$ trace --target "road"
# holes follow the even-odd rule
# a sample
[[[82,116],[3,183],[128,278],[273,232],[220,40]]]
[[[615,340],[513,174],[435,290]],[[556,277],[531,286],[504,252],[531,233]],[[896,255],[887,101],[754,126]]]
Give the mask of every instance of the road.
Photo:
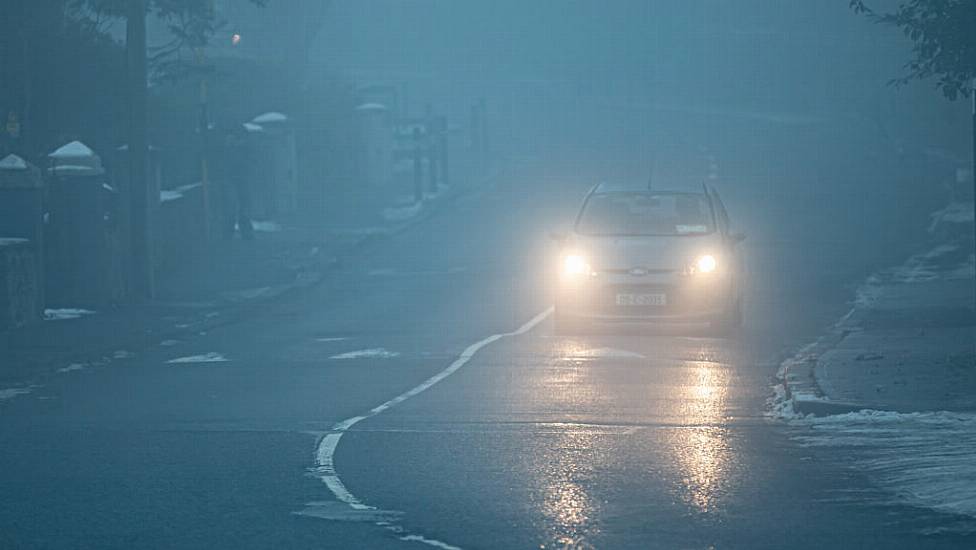
[[[852,284],[871,267],[898,253],[849,236],[866,223],[849,201],[829,199],[801,178],[777,180],[795,166],[787,156],[756,170],[759,152],[746,159],[722,151],[724,170],[746,184],[724,194],[750,236],[744,247],[750,269],[746,330],[737,340],[666,330],[555,336],[545,313],[552,302],[548,276],[555,253],[546,233],[569,219],[592,178],[583,171],[553,170],[548,158],[521,159],[491,186],[462,196],[446,211],[397,236],[375,243],[318,286],[204,335],[119,357],[109,365],[71,372],[0,408],[0,547],[9,548],[683,548],[954,548],[972,543],[964,532],[939,530],[959,519],[891,503],[831,450],[797,446],[786,427],[765,414],[779,361],[844,312]],[[226,361],[171,363],[175,359],[216,353]],[[407,398],[374,414],[370,410],[402,394]],[[761,197],[774,197],[776,206],[749,207]],[[340,434],[333,449],[323,449],[323,436]],[[904,203],[904,196],[883,196],[884,206]],[[456,366],[429,388],[423,382]],[[354,511],[340,497],[368,508]]]

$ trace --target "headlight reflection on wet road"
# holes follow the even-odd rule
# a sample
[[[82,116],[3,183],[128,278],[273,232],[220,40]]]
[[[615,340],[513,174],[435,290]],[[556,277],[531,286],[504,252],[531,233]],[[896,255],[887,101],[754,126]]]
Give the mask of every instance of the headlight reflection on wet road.
[[[617,503],[616,495],[605,490],[609,478],[622,474],[616,470],[622,455],[639,456],[644,448],[646,462],[630,475],[665,483],[660,488],[671,493],[683,507],[704,514],[720,513],[723,498],[735,482],[737,461],[730,428],[726,426],[733,397],[730,393],[734,368],[725,356],[690,340],[652,338],[639,343],[631,341],[572,338],[555,342],[552,363],[535,382],[534,397],[546,404],[542,409],[563,411],[565,424],[552,424],[544,445],[534,448],[532,458],[536,501],[544,520],[545,539],[558,548],[591,548],[598,542],[606,513],[619,514],[632,495]],[[656,496],[647,493],[646,498],[652,502]]]
[[[587,541],[599,533],[594,521],[597,515],[596,503],[585,487],[592,486],[593,465],[588,463],[593,449],[594,433],[576,432],[566,432],[560,439],[562,445],[555,445],[551,457],[553,461],[547,472],[543,500],[543,511],[549,522],[549,537],[561,548],[589,548],[593,545]]]
[[[540,476],[536,479],[542,512],[546,519],[547,538],[557,548],[593,548],[592,538],[600,532],[595,522],[598,515],[598,502],[587,490],[593,486],[597,471],[602,465],[599,429],[573,424],[562,425],[535,460]],[[587,354],[589,348],[578,341],[568,340],[560,345],[557,355],[559,359],[549,371],[543,384],[546,391],[545,399],[568,412],[585,410],[594,399],[599,399],[595,394],[596,385],[587,371],[592,360]]]
[[[686,361],[687,375],[685,386],[683,414],[686,426],[676,431],[673,450],[682,475],[682,499],[702,512],[708,512],[713,508],[715,501],[724,491],[728,483],[728,467],[731,451],[728,441],[729,430],[722,425],[726,418],[726,402],[729,383],[728,365],[706,360]]]

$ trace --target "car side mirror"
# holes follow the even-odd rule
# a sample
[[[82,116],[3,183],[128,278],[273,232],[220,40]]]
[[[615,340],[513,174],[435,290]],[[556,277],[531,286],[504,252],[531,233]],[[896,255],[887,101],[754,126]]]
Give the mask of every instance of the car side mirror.
[[[742,242],[746,239],[746,234],[739,232],[735,232],[737,233],[732,233],[728,235],[728,237],[732,244],[738,244]]]
[[[550,240],[561,243],[565,241],[568,237],[568,233],[561,231],[550,231],[549,236]]]

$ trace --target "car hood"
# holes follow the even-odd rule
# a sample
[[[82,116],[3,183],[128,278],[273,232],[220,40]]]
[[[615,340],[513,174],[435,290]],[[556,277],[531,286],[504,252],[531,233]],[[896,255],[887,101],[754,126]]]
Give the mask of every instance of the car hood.
[[[695,259],[704,254],[719,255],[721,241],[716,233],[706,235],[684,236],[624,236],[598,237],[574,235],[567,241],[567,252],[577,253],[586,257],[594,270],[628,270],[637,268],[652,270],[680,270],[691,264]]]

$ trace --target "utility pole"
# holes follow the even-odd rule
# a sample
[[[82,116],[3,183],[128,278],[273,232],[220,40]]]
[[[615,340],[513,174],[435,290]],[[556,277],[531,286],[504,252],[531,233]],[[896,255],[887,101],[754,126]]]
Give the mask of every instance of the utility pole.
[[[481,150],[480,154],[483,161],[483,171],[486,176],[489,168],[490,146],[487,128],[487,102],[485,98],[481,98],[478,103],[480,112],[479,121],[479,142]]]
[[[424,124],[426,129],[426,147],[428,163],[428,189],[430,194],[436,194],[438,190],[438,182],[439,170],[438,165],[439,155],[437,150],[438,140],[432,104],[427,104]]]
[[[436,128],[439,142],[438,145],[440,156],[438,164],[441,170],[440,181],[442,186],[446,187],[450,185],[449,172],[449,147],[448,122],[446,116],[442,116],[437,118]]]
[[[479,176],[483,176],[486,171],[485,166],[484,150],[482,142],[482,131],[481,131],[483,115],[478,104],[473,104],[470,109],[469,130],[469,136],[471,153],[475,158],[476,165],[479,172]]]
[[[200,72],[199,95],[199,116],[198,129],[200,136],[201,149],[200,158],[200,170],[204,237],[205,242],[209,243],[211,239],[210,201],[210,165],[209,161],[211,122],[209,102],[209,94],[207,76],[210,71],[207,65],[204,48],[201,46],[195,49],[196,61]],[[216,8],[215,0],[209,0],[210,15],[214,15]]]
[[[127,8],[126,41],[128,68],[128,154],[130,214],[130,295],[137,300],[151,300],[154,294],[154,279],[152,265],[152,246],[148,168],[147,73],[146,46],[146,0],[128,0]]]
[[[413,170],[414,192],[415,202],[422,202],[424,198],[423,187],[423,168],[422,164],[423,158],[423,148],[421,130],[417,125],[412,129],[413,147]]]
[[[198,48],[196,52],[197,63],[200,70],[199,95],[199,111],[198,130],[200,137],[200,171],[204,236],[205,242],[209,242],[211,230],[210,217],[210,176],[209,153],[210,144],[209,136],[211,123],[210,118],[208,85],[206,77],[206,67],[204,54],[202,48]]]

